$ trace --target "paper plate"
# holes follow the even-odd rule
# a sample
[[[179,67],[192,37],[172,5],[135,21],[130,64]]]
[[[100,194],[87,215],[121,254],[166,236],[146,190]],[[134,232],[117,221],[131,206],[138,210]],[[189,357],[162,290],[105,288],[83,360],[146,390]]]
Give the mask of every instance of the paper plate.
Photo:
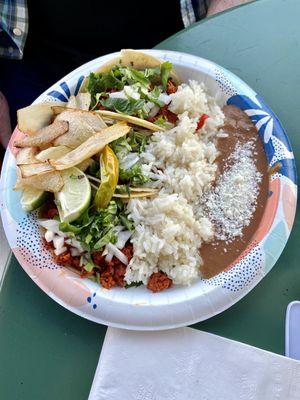
[[[20,133],[15,130],[5,157],[1,179],[1,204],[3,224],[11,248],[23,268],[42,290],[57,302],[69,310],[83,317],[99,323],[117,327],[139,330],[155,330],[173,328],[190,324],[207,319],[225,310],[247,294],[272,268],[282,251],[288,239],[295,215],[297,190],[296,183],[296,169],[293,153],[287,136],[277,117],[258,95],[240,79],[225,69],[207,60],[186,54],[168,51],[147,50],[146,52],[162,59],[171,60],[183,81],[194,79],[204,81],[211,93],[220,97],[224,103],[236,105],[247,113],[255,125],[262,140],[270,167],[280,162],[280,170],[271,176],[269,184],[269,195],[265,211],[259,227],[246,250],[239,259],[223,272],[211,279],[200,279],[188,287],[175,286],[163,292],[154,294],[143,287],[124,289],[118,288],[107,290],[87,279],[83,279],[54,263],[50,254],[43,246],[36,220],[37,213],[25,214],[20,205],[20,192],[12,191],[16,178],[13,142]],[[77,94],[84,77],[117,54],[115,53],[94,60],[80,67],[65,77],[40,96],[35,102],[60,101],[66,102],[71,94]]]

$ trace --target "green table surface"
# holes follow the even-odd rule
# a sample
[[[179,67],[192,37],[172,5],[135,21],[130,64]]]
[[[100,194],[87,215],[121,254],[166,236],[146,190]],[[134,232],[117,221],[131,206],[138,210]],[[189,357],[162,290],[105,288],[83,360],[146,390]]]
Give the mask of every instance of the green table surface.
[[[79,400],[87,398],[107,327],[84,320],[64,309],[49,298],[32,282],[12,256],[8,261],[0,295],[0,398],[4,400],[66,399]],[[300,155],[299,127],[300,123],[300,76],[299,72],[300,58],[299,42],[300,38],[300,0],[259,0],[211,18],[177,34],[160,44],[157,48],[181,51],[201,56],[217,62],[238,75],[263,97],[279,117],[288,132],[296,155]],[[279,353],[284,354],[284,321],[287,304],[300,296],[299,246],[297,236],[300,232],[298,216],[289,241],[279,261],[265,279],[240,302],[225,312],[205,322],[197,323],[194,327]]]

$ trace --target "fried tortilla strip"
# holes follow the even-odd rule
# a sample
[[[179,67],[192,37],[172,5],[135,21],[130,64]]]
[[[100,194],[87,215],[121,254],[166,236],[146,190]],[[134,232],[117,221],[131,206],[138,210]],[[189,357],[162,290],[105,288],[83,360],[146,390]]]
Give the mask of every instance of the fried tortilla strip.
[[[71,95],[67,104],[67,108],[71,108],[83,110],[89,110],[89,109],[91,102],[91,97],[90,93],[79,93],[77,96]]]
[[[150,192],[131,192],[129,196],[129,194],[121,194],[115,193],[114,192],[113,197],[117,198],[126,199],[136,198],[149,197],[156,195],[156,192],[152,192],[152,191]]]
[[[60,191],[64,184],[62,177],[58,171],[51,171],[39,175],[35,175],[30,177],[24,178],[18,178],[14,190],[19,190],[24,189],[29,187],[34,188],[41,190],[55,193]]]
[[[38,175],[51,171],[55,170],[54,169],[49,163],[35,163],[37,164],[20,165],[19,167],[23,178],[26,178],[31,176]]]
[[[83,172],[85,172],[93,162],[93,159],[92,158],[88,158],[77,165],[75,166]]]
[[[132,192],[150,192],[155,193],[159,192],[159,189],[155,188],[147,187],[139,187],[141,188],[135,187],[129,187],[129,190]]]
[[[98,153],[108,144],[113,141],[125,135],[130,131],[130,127],[125,123],[119,123],[104,129],[92,136],[83,143],[78,147],[59,159],[51,162],[52,165],[58,170],[63,170],[71,167],[76,165]]]
[[[31,135],[50,124],[53,116],[53,113],[51,107],[61,103],[52,102],[50,103],[41,103],[32,105],[18,110],[17,112],[18,126],[19,130],[29,135]]]
[[[32,164],[40,162],[36,158],[37,152],[38,152],[37,148],[33,147],[24,147],[19,150],[16,156],[16,163],[17,165]]]
[[[71,150],[73,150],[66,146],[56,146],[58,147],[53,146],[39,152],[35,157],[39,162],[44,162],[50,160],[55,160],[61,157],[71,151]]]
[[[14,144],[15,147],[41,147],[46,145],[54,141],[58,137],[62,135],[68,131],[68,122],[64,121],[54,121],[52,124],[41,129],[31,136],[28,136],[22,139],[15,141]]]
[[[72,109],[66,109],[64,108],[62,113],[61,113],[56,117],[55,121],[67,121],[69,124],[69,128],[68,132],[64,135],[56,139],[54,144],[57,146],[62,144],[71,148],[75,148],[85,141],[94,134],[107,126],[100,116],[89,112],[80,110]]]
[[[158,131],[165,131],[165,128],[162,127],[145,120],[135,117],[106,110],[98,110],[94,112],[104,117],[106,117],[114,120],[125,121],[133,125],[140,126],[155,132]]]
[[[98,131],[103,128],[107,127],[107,126],[104,121],[98,113],[94,111],[81,110],[77,108],[73,108],[60,106],[53,106],[52,109],[54,115],[58,115],[64,112],[76,112],[77,116],[79,116],[86,122],[96,131]],[[63,119],[63,117],[59,117],[59,119]]]

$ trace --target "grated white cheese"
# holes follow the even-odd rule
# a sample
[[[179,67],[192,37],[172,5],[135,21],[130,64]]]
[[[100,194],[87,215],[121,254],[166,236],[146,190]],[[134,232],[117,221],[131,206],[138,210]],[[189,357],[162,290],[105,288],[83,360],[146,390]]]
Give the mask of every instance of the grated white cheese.
[[[242,236],[244,227],[249,225],[257,204],[257,198],[259,191],[259,184],[263,176],[257,170],[253,156],[253,142],[250,141],[244,144],[237,144],[235,150],[229,158],[224,172],[219,179],[215,187],[205,194],[202,201],[202,208],[204,212],[214,225],[215,233],[215,239],[230,242],[236,237]]]

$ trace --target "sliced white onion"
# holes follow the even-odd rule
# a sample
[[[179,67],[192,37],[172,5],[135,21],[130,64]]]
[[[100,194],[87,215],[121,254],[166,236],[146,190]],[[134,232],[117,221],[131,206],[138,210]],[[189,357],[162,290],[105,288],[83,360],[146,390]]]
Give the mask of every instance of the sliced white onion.
[[[171,97],[165,93],[161,93],[158,98],[158,100],[164,103],[165,104],[169,104],[171,101]]]
[[[47,230],[46,229],[45,235],[45,239],[48,243],[52,241],[55,236],[54,232]]]
[[[140,98],[140,94],[130,86],[124,86],[124,91],[126,96],[135,100],[139,100]]]
[[[108,253],[105,258],[105,261],[110,262],[112,261],[113,255],[114,254]]]
[[[56,255],[58,256],[63,253],[68,249],[66,247],[62,247],[59,249],[54,249],[55,256]]]
[[[108,243],[107,246],[108,251],[121,261],[123,264],[128,265],[128,258],[114,245],[110,243]]]
[[[112,98],[116,98],[127,99],[127,97],[124,91],[123,90],[121,91],[110,93],[109,92],[109,97]]]
[[[151,118],[155,116],[156,116],[160,109],[157,105],[154,105],[154,107],[152,107],[149,113],[149,117]]]
[[[138,153],[129,152],[120,163],[120,167],[123,169],[127,170],[131,168],[138,160],[139,162],[139,158],[137,154]]]
[[[128,230],[126,231],[121,231],[118,235],[118,240],[116,244],[116,247],[120,249],[123,249],[127,241],[130,237],[132,233]]]
[[[73,248],[73,246],[70,250],[70,252],[73,258],[74,257],[79,256],[81,254],[79,250],[77,248]]]
[[[120,231],[124,230],[124,226],[122,225],[117,225],[114,227],[114,231],[117,233],[122,232]]]
[[[59,230],[59,226],[60,222],[56,220],[52,219],[47,220],[45,219],[40,219],[39,221],[38,219],[38,224],[47,230],[55,233],[60,236],[65,237],[68,235],[64,233]]]
[[[64,248],[64,238],[56,235],[53,239],[53,244],[55,248],[56,249],[58,250],[62,248],[63,246]]]
[[[77,240],[73,238],[70,238],[66,240],[66,243],[70,245],[78,250],[80,251],[78,252],[84,252],[85,250],[83,246],[82,247],[82,243]]]

